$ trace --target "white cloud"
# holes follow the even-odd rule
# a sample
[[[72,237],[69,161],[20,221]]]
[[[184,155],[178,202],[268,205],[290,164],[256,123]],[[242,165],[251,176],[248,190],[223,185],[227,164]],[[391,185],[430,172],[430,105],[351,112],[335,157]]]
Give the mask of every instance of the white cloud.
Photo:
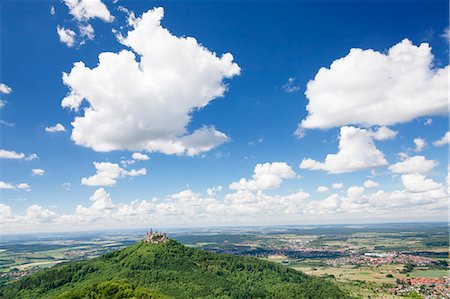
[[[8,102],[4,100],[0,100],[0,109],[2,109],[7,103]]]
[[[55,15],[56,12],[54,6],[52,5],[50,9],[50,13],[51,15]]]
[[[420,152],[424,150],[427,145],[427,143],[425,139],[421,138],[414,138],[414,140],[413,140],[415,144],[416,148],[415,149],[416,152]]]
[[[168,154],[180,154],[194,155],[207,151],[229,140],[228,136],[212,127],[201,127],[190,134],[187,129],[192,113],[208,105],[212,100],[223,96],[227,88],[222,80],[240,74],[240,67],[233,61],[233,57],[229,52],[219,57],[198,43],[193,37],[176,37],[160,25],[163,14],[163,8],[156,8],[143,14],[135,23],[125,37],[118,35],[119,41],[130,49],[118,53],[106,52],[99,54],[99,64],[91,70],[82,62],[75,63],[70,73],[62,75],[64,83],[71,91],[62,101],[62,106],[77,110],[84,100],[88,105],[82,116],[77,116],[73,122],[72,138],[76,144],[91,148],[97,151],[105,152],[115,150],[125,150],[157,152]]]
[[[64,2],[69,9],[69,13],[78,21],[87,21],[91,19],[98,18],[106,22],[111,22],[115,19],[110,13],[105,4],[100,0],[64,0]]]
[[[96,169],[96,174],[90,177],[86,178],[86,177],[82,178],[81,182],[83,185],[94,186],[114,186],[119,178],[128,176],[130,177],[146,175],[148,171],[144,168],[136,170],[135,169],[128,171],[122,168],[116,163],[104,162],[93,162],[94,166]]]
[[[32,174],[34,175],[41,176],[45,174],[45,170],[43,169],[32,169]]]
[[[5,149],[0,149],[0,159],[24,159],[28,161],[34,160],[35,159],[39,157],[35,154],[31,154],[27,156],[23,153],[18,153],[14,151],[4,150]]]
[[[379,183],[372,180],[366,180],[363,185],[364,185],[365,188],[374,188],[379,187]]]
[[[450,143],[450,131],[446,132],[444,136],[437,140],[433,142],[433,145],[436,146],[442,146]]]
[[[6,182],[0,181],[0,189],[15,189],[15,186],[13,184]]]
[[[79,28],[81,36],[86,38],[90,40],[94,39],[95,35],[94,28],[89,24],[79,24],[78,28]]]
[[[64,126],[60,123],[58,123],[54,126],[46,127],[45,130],[47,132],[53,133],[56,132],[65,132],[66,130]]]
[[[383,126],[406,122],[421,116],[444,115],[448,114],[447,87],[447,80],[448,66],[441,68],[434,68],[431,47],[424,42],[419,46],[413,45],[410,40],[406,39],[391,48],[386,54],[373,50],[351,49],[348,55],[334,61],[329,68],[321,68],[313,79],[307,83],[306,97],[310,100],[307,106],[308,115],[299,125],[299,131],[306,129],[318,128],[323,129],[346,125],[353,125],[370,126],[379,125]]]
[[[395,138],[398,133],[398,132],[391,129],[387,127],[383,126],[380,127],[375,130],[372,134],[372,135],[375,140],[379,140],[379,141],[391,139]]]
[[[1,181],[0,182],[0,189],[11,190],[21,190],[30,191],[31,188],[29,184],[25,183],[20,183],[15,185],[7,182]]]
[[[332,189],[342,189],[344,187],[343,183],[333,183],[332,185]]]
[[[222,191],[223,187],[220,185],[218,186],[212,187],[207,189],[207,195],[210,197],[212,197],[216,195],[217,193]]]
[[[360,186],[352,186],[347,189],[347,196],[350,198],[357,199],[361,197],[363,195],[365,188],[364,188]]]
[[[423,156],[412,156],[414,157],[409,157],[402,161],[392,165],[388,167],[391,172],[396,173],[403,173],[407,174],[418,173],[426,173],[432,170],[438,163],[434,160],[428,160]]]
[[[325,193],[329,191],[329,188],[325,186],[318,186],[317,191],[317,192],[321,193]]]
[[[271,163],[258,164],[255,166],[254,173],[251,180],[248,180],[242,177],[238,182],[234,182],[229,185],[229,188],[233,190],[254,190],[277,189],[281,184],[284,179],[291,179],[296,177],[296,174],[288,164],[284,162],[275,162]]]
[[[320,170],[326,171],[329,173],[340,173],[351,172],[369,168],[383,166],[388,164],[382,152],[376,148],[373,139],[376,134],[374,132],[349,126],[345,126],[340,129],[339,151],[337,154],[328,154],[323,163],[309,158],[303,160],[300,165],[301,169]],[[386,138],[386,135],[383,134],[377,138]]]
[[[401,176],[401,179],[404,186],[407,190],[414,193],[419,192],[424,192],[442,188],[444,187],[440,184],[435,182],[431,179],[427,179],[425,176],[418,174],[406,174]]]
[[[145,161],[150,159],[148,155],[137,152],[136,152],[132,154],[132,158],[135,160]]]
[[[425,126],[429,126],[432,125],[433,121],[431,118],[428,118],[424,123]]]
[[[290,93],[294,93],[300,90],[300,87],[295,85],[295,79],[297,79],[293,77],[289,77],[287,83],[282,86],[282,88],[285,92]]]
[[[447,42],[450,42],[450,30],[447,26],[447,28],[445,28],[444,33],[443,31],[442,37],[446,39]]]
[[[0,93],[6,94],[10,94],[12,91],[12,89],[10,87],[3,83],[0,83]]]
[[[60,42],[64,43],[67,47],[73,47],[75,44],[76,33],[73,31],[69,29],[64,28],[59,26],[57,26],[57,33],[59,37],[60,41]]]
[[[448,195],[443,187],[419,177],[412,185],[412,190],[395,190],[391,192],[379,191],[372,193],[365,193],[365,188],[358,186],[349,187],[345,195],[333,194],[323,199],[311,198],[308,193],[300,191],[283,195],[268,195],[260,191],[241,190],[224,195],[223,199],[218,199],[212,194],[205,197],[189,189],[161,198],[154,198],[147,200],[136,200],[126,203],[114,203],[110,195],[102,188],[96,190],[90,198],[90,205],[86,206],[79,204],[73,213],[60,215],[36,205],[30,206],[24,216],[14,214],[8,205],[0,205],[0,211],[4,231],[11,232],[41,230],[77,230],[109,228],[122,228],[135,227],[136,223],[150,225],[155,222],[165,226],[189,226],[238,224],[265,224],[269,221],[273,223],[316,223],[324,221],[348,219],[385,219],[389,217],[400,219],[407,217],[438,219],[446,219]]]

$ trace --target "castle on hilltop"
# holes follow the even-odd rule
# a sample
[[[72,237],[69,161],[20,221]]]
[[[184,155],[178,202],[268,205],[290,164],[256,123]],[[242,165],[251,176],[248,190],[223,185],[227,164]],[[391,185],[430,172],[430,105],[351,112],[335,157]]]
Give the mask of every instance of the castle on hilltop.
[[[164,243],[168,241],[168,238],[165,233],[161,233],[156,231],[154,233],[152,229],[151,228],[150,232],[147,232],[143,240],[144,242],[151,243]]]

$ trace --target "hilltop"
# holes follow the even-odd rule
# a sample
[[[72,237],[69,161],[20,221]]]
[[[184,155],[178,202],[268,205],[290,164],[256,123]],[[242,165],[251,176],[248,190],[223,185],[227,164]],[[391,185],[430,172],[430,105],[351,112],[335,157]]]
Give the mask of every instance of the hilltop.
[[[327,280],[310,277],[305,274],[275,263],[265,261],[254,258],[214,253],[187,247],[173,240],[166,240],[160,243],[139,242],[124,249],[112,252],[90,260],[64,263],[34,274],[0,288],[0,298],[14,298],[207,298],[348,298],[348,296],[335,285]]]

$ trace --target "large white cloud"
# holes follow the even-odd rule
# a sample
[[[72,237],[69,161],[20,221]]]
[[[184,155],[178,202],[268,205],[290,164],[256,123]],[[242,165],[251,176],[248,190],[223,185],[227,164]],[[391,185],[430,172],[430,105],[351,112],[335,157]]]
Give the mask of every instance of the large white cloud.
[[[426,173],[432,170],[438,163],[434,160],[428,160],[423,156],[412,156],[414,157],[409,157],[395,164],[389,166],[388,169],[394,173],[403,173],[407,174],[420,173]]]
[[[105,4],[100,0],[64,0],[64,2],[69,9],[69,13],[78,21],[86,21],[95,18],[101,19],[106,22],[111,22],[115,19],[110,13]]]
[[[139,169],[135,169],[128,171],[122,168],[116,163],[104,162],[93,162],[93,164],[96,169],[96,174],[90,177],[82,178],[81,182],[83,185],[94,186],[114,186],[119,178],[128,176],[131,177],[145,175],[147,174],[147,170],[144,168]]]
[[[223,96],[227,88],[222,80],[240,74],[240,67],[233,61],[233,57],[229,52],[219,57],[201,45],[193,37],[178,37],[173,35],[159,24],[164,13],[162,8],[156,8],[145,13],[133,23],[133,28],[124,36],[118,36],[119,41],[129,48],[118,53],[105,52],[100,54],[98,66],[90,69],[82,62],[75,63],[70,73],[63,75],[63,80],[71,92],[62,100],[62,106],[78,110],[84,100],[88,106],[82,116],[77,116],[73,122],[72,140],[77,144],[103,152],[115,150],[144,150],[169,154],[182,154],[193,155],[206,151],[229,140],[228,136],[212,127],[200,127],[191,134],[187,129],[193,112],[206,106],[214,99]]]
[[[448,67],[438,68],[433,67],[433,57],[430,46],[425,43],[416,46],[406,39],[390,48],[386,54],[373,50],[351,49],[348,55],[334,61],[329,68],[321,68],[316,75],[307,85],[306,96],[309,100],[307,107],[308,115],[299,125],[299,134],[305,129],[319,128],[323,129],[351,124],[364,126],[383,125],[391,125],[409,121],[420,116],[443,115],[448,113],[447,91],[448,87],[447,79]]]
[[[296,174],[288,164],[284,162],[275,162],[271,163],[257,164],[254,169],[254,173],[251,180],[248,180],[242,177],[238,182],[234,182],[229,185],[229,188],[233,190],[256,190],[275,189],[279,187],[284,179],[291,179],[296,177]]]
[[[326,171],[329,173],[341,173],[357,171],[359,170],[387,165],[388,163],[384,157],[384,154],[378,149],[376,147],[373,141],[374,138],[381,139],[391,138],[393,134],[381,134],[364,129],[349,126],[345,126],[340,129],[339,152],[335,154],[328,154],[326,157],[324,162],[317,161],[310,158],[303,159],[300,165],[301,169],[320,170]]]

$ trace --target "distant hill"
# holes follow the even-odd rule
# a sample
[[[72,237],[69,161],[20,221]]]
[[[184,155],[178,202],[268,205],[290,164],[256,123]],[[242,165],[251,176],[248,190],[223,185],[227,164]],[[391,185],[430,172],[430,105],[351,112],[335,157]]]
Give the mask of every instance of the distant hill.
[[[315,299],[350,298],[333,283],[323,279],[310,277],[302,273],[278,264],[261,260],[255,258],[213,253],[187,247],[173,240],[163,243],[156,244],[140,242],[121,250],[108,253],[100,257],[85,261],[64,263],[29,276],[0,288],[0,298],[109,298],[239,298],[308,298]]]

